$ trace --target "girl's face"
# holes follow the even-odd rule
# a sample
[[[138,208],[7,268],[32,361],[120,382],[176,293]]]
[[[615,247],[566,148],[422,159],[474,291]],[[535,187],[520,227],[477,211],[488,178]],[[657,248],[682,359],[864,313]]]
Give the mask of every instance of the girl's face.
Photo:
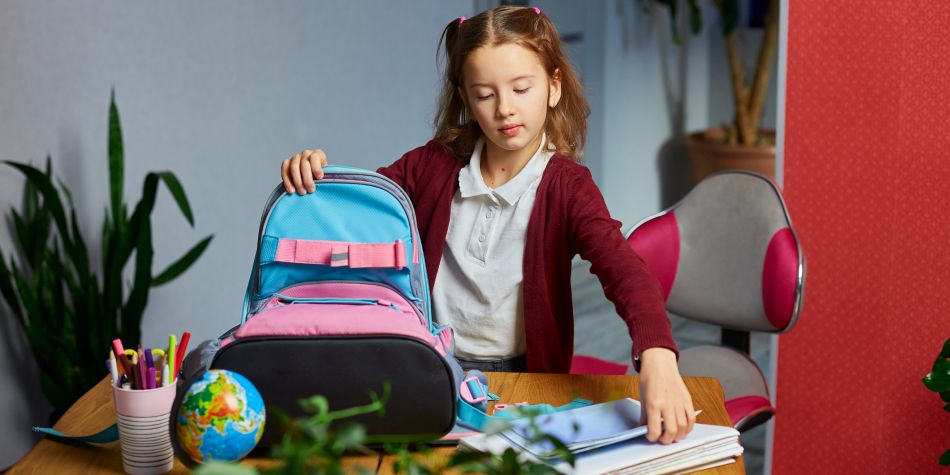
[[[480,126],[490,144],[507,151],[519,151],[529,146],[537,148],[543,132],[548,108],[556,105],[560,98],[561,90],[557,71],[554,78],[548,75],[536,54],[523,46],[509,43],[497,46],[487,46],[472,50],[463,66],[463,85],[460,92],[466,105]]]

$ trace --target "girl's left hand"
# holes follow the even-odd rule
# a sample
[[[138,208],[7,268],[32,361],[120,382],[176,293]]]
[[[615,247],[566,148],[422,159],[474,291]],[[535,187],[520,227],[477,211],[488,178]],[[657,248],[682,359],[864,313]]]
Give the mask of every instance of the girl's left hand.
[[[675,353],[667,348],[655,347],[643,351],[640,356],[641,362],[640,371],[641,423],[646,423],[648,427],[647,439],[651,442],[660,441],[663,445],[684,439],[693,428],[696,418],[692,400],[678,369]]]

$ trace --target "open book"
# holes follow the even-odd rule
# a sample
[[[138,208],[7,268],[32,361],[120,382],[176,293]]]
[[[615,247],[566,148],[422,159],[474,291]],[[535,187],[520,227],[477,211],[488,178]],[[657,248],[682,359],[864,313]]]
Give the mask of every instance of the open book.
[[[640,406],[638,401],[628,398],[536,417],[534,423],[540,431],[559,438],[575,455],[575,472],[579,474],[615,473],[620,474],[659,473],[676,473],[707,468],[732,463],[744,451],[738,442],[739,432],[730,427],[696,424],[693,431],[682,441],[667,445],[648,442],[645,438],[647,427],[639,424]],[[556,457],[553,445],[546,441],[536,441],[528,420],[516,420],[508,430],[494,434],[482,434],[461,438],[458,449],[496,453],[502,453],[509,447],[521,452],[520,457],[539,460],[564,473],[572,472],[570,465]]]

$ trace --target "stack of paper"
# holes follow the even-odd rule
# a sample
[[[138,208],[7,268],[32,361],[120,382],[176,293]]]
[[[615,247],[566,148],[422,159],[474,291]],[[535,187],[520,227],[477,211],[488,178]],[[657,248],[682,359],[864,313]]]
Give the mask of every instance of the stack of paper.
[[[698,424],[683,441],[667,445],[648,442],[644,437],[648,428],[639,424],[640,404],[632,399],[624,399],[537,417],[535,423],[541,432],[558,437],[575,455],[575,466],[573,471],[579,474],[600,474],[604,473],[631,474],[649,473],[654,474],[676,473],[702,469],[732,463],[744,451],[738,442],[739,432],[729,427]],[[526,420],[513,421],[513,427],[497,434],[483,434],[462,438],[459,442],[459,449],[502,454],[509,447],[521,452],[520,457],[545,462],[564,474],[572,472],[570,465],[554,456],[553,445],[547,442],[533,442],[532,432]]]

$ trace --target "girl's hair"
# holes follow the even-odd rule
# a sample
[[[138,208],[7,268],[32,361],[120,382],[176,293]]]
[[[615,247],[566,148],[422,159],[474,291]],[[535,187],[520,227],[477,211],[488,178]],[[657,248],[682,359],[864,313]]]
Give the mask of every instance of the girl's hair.
[[[545,126],[549,146],[553,145],[560,154],[575,161],[580,161],[586,139],[586,120],[590,110],[583,94],[582,87],[567,56],[562,50],[558,33],[552,21],[538,9],[529,7],[502,6],[468,19],[463,17],[450,22],[443,31],[439,46],[440,51],[444,43],[447,62],[444,69],[443,84],[435,120],[435,140],[457,155],[463,156],[471,154],[477,140],[483,133],[478,124],[469,117],[459,91],[463,84],[463,66],[469,54],[479,47],[517,44],[535,53],[549,76],[553,77],[558,69],[561,86],[561,96],[557,106],[548,110]]]

